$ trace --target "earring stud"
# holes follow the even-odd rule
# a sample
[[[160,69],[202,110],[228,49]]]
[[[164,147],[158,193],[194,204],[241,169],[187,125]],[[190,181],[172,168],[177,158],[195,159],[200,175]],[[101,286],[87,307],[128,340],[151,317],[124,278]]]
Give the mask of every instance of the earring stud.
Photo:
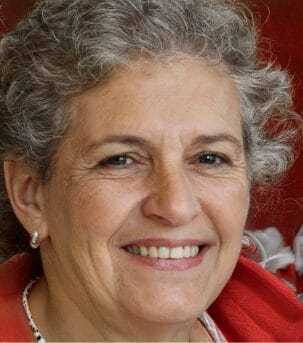
[[[34,231],[33,235],[32,236],[30,241],[30,245],[32,249],[36,249],[40,246],[39,239],[39,233],[38,231]]]
[[[253,232],[245,230],[241,241],[241,253],[242,255],[251,259],[259,263],[260,263],[266,259],[266,253],[263,246],[256,236],[256,235],[253,234]]]

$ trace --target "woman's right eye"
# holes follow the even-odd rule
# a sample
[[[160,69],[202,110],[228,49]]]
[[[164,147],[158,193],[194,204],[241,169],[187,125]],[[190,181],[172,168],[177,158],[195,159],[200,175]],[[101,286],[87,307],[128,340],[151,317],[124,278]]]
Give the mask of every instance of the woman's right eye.
[[[107,168],[117,168],[119,169],[126,168],[134,163],[134,162],[133,158],[132,158],[127,155],[114,155],[116,156],[112,156],[100,161],[98,164],[98,167]]]

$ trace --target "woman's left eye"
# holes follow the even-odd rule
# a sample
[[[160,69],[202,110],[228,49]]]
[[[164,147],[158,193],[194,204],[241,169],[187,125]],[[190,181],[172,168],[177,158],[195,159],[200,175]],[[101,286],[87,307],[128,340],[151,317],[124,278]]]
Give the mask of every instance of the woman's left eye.
[[[228,158],[218,154],[214,153],[204,153],[198,157],[198,162],[201,164],[205,164],[216,167],[224,164],[230,164],[230,160]]]

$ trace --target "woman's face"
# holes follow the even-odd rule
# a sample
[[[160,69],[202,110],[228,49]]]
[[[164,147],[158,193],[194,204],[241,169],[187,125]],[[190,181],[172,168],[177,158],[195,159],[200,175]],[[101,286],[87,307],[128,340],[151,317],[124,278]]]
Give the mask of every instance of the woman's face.
[[[236,87],[220,66],[209,66],[193,59],[174,59],[164,62],[139,62],[128,69],[121,69],[105,85],[90,90],[73,100],[72,127],[59,148],[54,175],[44,189],[45,208],[43,225],[48,229],[49,238],[42,243],[42,255],[49,284],[66,293],[88,316],[93,313],[92,308],[100,314],[126,315],[140,320],[167,323],[191,320],[196,317],[214,301],[231,275],[239,254],[241,237],[249,204],[249,190],[241,127],[239,97]]]

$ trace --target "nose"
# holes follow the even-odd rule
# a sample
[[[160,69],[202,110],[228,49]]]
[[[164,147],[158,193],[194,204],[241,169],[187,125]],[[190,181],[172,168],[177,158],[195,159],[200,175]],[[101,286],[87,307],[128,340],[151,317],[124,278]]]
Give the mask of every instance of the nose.
[[[201,206],[194,188],[186,176],[179,172],[162,175],[155,177],[152,183],[152,190],[143,203],[142,209],[144,216],[154,220],[160,221],[164,224],[172,227],[181,226],[189,223],[198,215],[201,210]]]

